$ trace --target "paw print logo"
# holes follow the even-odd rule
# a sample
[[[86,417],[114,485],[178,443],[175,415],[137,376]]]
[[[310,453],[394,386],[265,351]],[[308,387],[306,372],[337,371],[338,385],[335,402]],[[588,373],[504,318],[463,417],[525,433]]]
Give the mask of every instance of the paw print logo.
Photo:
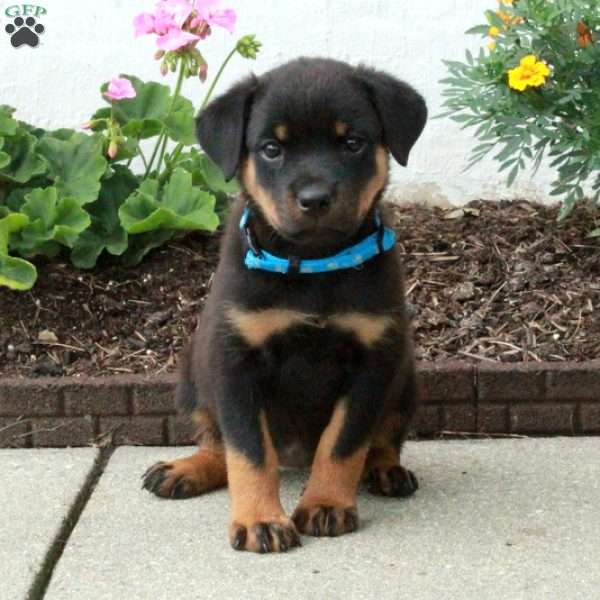
[[[10,40],[13,47],[17,48],[25,44],[29,45],[31,47],[36,47],[39,43],[39,34],[44,33],[45,29],[41,23],[36,23],[36,19],[30,16],[25,20],[21,17],[16,17],[11,24],[6,25],[5,29],[6,33],[10,35]]]

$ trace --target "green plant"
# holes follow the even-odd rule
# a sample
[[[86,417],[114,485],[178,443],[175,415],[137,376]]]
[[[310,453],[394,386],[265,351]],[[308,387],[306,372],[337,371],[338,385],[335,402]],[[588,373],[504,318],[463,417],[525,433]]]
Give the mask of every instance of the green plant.
[[[155,82],[144,82],[132,75],[123,75],[101,86],[102,97],[111,105],[98,110],[84,127],[89,133],[65,129],[47,131],[17,120],[12,107],[0,106],[0,284],[16,290],[29,289],[36,282],[37,270],[29,260],[36,256],[53,257],[64,251],[69,252],[72,263],[79,268],[93,268],[102,252],[116,256],[126,264],[136,264],[150,250],[183,232],[197,230],[214,231],[219,223],[216,204],[223,205],[236,188],[235,182],[226,182],[218,167],[195,147],[194,105],[181,94],[183,80],[197,75],[205,81],[207,65],[195,44],[210,34],[210,24],[219,24],[231,30],[235,21],[234,11],[214,11],[215,1],[190,0],[184,15],[185,0],[159,0],[155,14],[137,15],[135,23],[137,33],[156,33],[161,63],[161,72],[177,71],[177,82],[173,91],[168,86]],[[202,106],[207,103],[224,68],[236,54],[254,59],[261,44],[252,36],[245,36],[238,41],[223,63],[206,94]],[[138,162],[143,165],[142,173],[131,170]]]
[[[585,198],[585,186],[590,185],[594,202],[598,202],[600,194],[600,51],[598,40],[600,25],[600,0],[500,0],[499,11],[486,11],[487,23],[479,25],[466,32],[492,37],[487,50],[481,49],[477,57],[466,51],[466,62],[445,61],[450,76],[443,80],[446,112],[442,116],[449,116],[466,128],[475,128],[475,135],[481,143],[473,148],[469,168],[491,152],[500,163],[500,171],[508,171],[508,185],[512,184],[520,171],[531,165],[534,174],[547,154],[557,172],[550,194],[561,197],[562,204],[558,219],[565,219],[576,202]],[[591,234],[600,235],[599,228]]]

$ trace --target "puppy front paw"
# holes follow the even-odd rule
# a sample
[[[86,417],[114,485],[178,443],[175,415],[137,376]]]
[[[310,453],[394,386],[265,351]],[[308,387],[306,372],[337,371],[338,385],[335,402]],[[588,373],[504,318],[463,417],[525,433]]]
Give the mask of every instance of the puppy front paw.
[[[199,450],[196,454],[188,457],[166,462],[160,461],[149,468],[142,476],[142,488],[162,498],[181,499],[199,495],[213,489],[225,486],[227,482],[227,476],[224,456],[220,453]]]
[[[369,470],[366,480],[368,489],[372,494],[394,497],[407,497],[413,495],[419,487],[418,481],[413,472],[398,465],[387,468],[374,467]]]
[[[177,499],[189,497],[195,495],[194,490],[194,486],[191,477],[178,468],[174,462],[168,462],[160,461],[149,468],[142,476],[142,488],[160,497]]]
[[[324,504],[306,505],[301,504],[296,509],[292,517],[298,531],[307,535],[315,536],[319,537],[323,536],[332,537],[338,536],[355,531],[358,527],[358,514],[355,506],[342,507]]]
[[[290,549],[301,545],[300,538],[293,522],[285,516],[275,520],[258,520],[251,522],[243,522],[234,519],[230,526],[230,544],[236,550],[243,550],[261,553],[286,552]]]

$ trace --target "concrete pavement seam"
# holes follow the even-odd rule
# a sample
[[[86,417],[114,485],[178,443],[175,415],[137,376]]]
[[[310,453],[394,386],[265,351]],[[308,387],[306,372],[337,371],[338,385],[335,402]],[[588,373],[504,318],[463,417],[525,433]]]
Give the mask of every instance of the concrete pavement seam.
[[[55,568],[59,561],[73,531],[110,459],[116,447],[112,446],[101,447],[89,471],[84,482],[51,544],[45,556],[40,569],[34,579],[27,595],[27,600],[40,600],[44,597]]]

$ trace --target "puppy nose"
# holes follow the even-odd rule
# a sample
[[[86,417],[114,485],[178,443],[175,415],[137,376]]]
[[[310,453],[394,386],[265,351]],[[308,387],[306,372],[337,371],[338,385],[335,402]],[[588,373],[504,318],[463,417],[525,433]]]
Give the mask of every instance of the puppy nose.
[[[301,188],[297,194],[297,203],[302,212],[315,214],[327,212],[332,202],[332,189],[327,185],[320,183],[311,183]]]

